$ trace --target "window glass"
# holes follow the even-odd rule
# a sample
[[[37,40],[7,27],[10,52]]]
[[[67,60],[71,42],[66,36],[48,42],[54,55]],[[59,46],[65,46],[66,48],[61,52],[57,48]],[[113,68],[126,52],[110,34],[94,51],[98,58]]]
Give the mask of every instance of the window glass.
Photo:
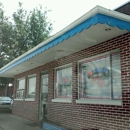
[[[21,79],[19,79],[17,80],[17,84],[16,97],[18,99],[23,99],[24,98],[25,86],[25,78]]]
[[[42,90],[41,88],[42,91],[42,95],[41,93],[42,97],[42,100],[47,101],[48,99],[48,74],[44,74],[43,76],[42,74],[42,82],[41,80]]]
[[[63,67],[65,68],[60,68],[56,69],[55,74],[55,97],[58,98],[71,98],[72,96],[72,67]]]
[[[19,99],[23,99],[24,98],[24,94],[25,90],[18,90],[16,93],[16,98]]]
[[[121,97],[121,79],[120,62],[120,55],[118,54],[110,54],[112,55],[107,55],[87,60],[85,60],[81,62],[79,62],[79,98],[99,99],[120,99]]]
[[[25,87],[25,79],[20,79],[22,80],[18,80],[18,89],[24,89]]]
[[[32,76],[34,77],[28,77],[28,93],[27,98],[35,98],[36,86],[36,76]]]
[[[113,91],[112,89],[113,93],[113,96],[112,94],[113,98],[113,99],[117,99],[121,98],[121,92],[122,94],[121,89],[122,91],[121,86],[121,71],[120,58],[120,54],[113,54],[112,57],[112,87]]]

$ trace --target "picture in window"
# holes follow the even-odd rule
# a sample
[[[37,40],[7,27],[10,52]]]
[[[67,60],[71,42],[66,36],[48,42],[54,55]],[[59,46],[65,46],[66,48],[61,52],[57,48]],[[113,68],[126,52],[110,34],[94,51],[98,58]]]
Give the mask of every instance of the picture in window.
[[[55,92],[55,97],[58,98],[71,98],[72,96],[72,67],[67,67],[63,68],[60,68],[56,69],[55,74],[56,72],[55,76],[56,74],[55,81],[55,89],[56,87]]]
[[[94,99],[92,98],[101,99],[120,99],[121,97],[121,80],[120,61],[120,54],[118,53],[114,54],[112,54],[99,57],[87,60],[85,60],[81,62],[79,62],[79,97],[81,98],[85,98]]]

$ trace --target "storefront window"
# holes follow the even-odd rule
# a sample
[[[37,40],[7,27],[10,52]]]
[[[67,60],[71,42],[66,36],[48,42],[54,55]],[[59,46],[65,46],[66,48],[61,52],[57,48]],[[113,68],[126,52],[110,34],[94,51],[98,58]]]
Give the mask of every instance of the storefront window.
[[[32,75],[34,76],[28,76],[28,92],[27,90],[28,94],[27,92],[27,98],[35,98],[36,88],[36,75]]]
[[[72,96],[72,67],[70,66],[66,66],[64,67],[60,67],[55,69],[55,98],[71,98]]]
[[[90,59],[83,60],[79,62],[79,98],[96,99],[120,99],[122,98],[121,91],[121,77],[120,58],[120,54],[118,53],[112,53],[114,54],[109,54],[97,57]]]
[[[17,81],[17,85],[16,98],[19,99],[23,99],[24,98],[25,86],[25,78],[21,78],[23,79],[18,79]]]

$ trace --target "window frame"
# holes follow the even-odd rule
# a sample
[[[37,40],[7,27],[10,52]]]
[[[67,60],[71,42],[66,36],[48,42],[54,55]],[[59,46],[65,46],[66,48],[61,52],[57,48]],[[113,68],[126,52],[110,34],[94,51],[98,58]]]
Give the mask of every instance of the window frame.
[[[71,96],[69,97],[70,96],[66,97],[64,96],[63,98],[62,96],[60,97],[61,96],[56,97],[56,93],[57,87],[56,87],[57,73],[58,68],[60,70],[61,68],[61,70],[65,68],[71,68],[73,72],[72,63],[69,64],[68,64],[61,66],[55,68],[54,71],[54,99],[52,99],[52,102],[66,102],[71,103],[72,101],[72,90],[71,92]],[[71,71],[71,78],[73,74]],[[72,83],[71,85],[71,91],[72,89]],[[72,82],[72,77],[71,79],[71,84]]]
[[[81,99],[80,94],[80,87],[79,82],[80,84],[79,79],[80,74],[80,70],[79,66],[80,68],[80,63],[86,61],[86,60],[90,61],[88,60],[92,61],[94,59],[98,59],[98,57],[103,57],[107,55],[110,55],[115,53],[119,53],[120,55],[120,51],[121,50],[118,49],[108,52],[97,55],[87,58],[80,60],[79,60],[77,64],[78,68],[78,77],[77,75],[78,81],[78,100],[76,100],[76,103],[91,104],[101,104],[106,105],[104,104],[109,105],[122,105],[122,99],[111,99],[113,98],[107,99],[98,99],[92,98],[94,99],[90,98],[92,99],[87,98],[83,98],[83,96]],[[121,81],[121,89],[122,87],[122,79]],[[110,71],[113,71],[111,69],[113,68],[110,68]],[[111,92],[113,91],[111,89],[110,92],[112,94]],[[109,88],[112,89],[112,86]],[[121,58],[120,59],[121,61]],[[111,75],[112,77],[112,74]],[[112,79],[111,80],[112,82]],[[122,89],[121,90],[122,92]]]
[[[26,82],[26,78],[24,77],[17,79],[16,83],[17,81],[16,85],[17,83],[16,87],[16,91],[15,94],[16,92],[15,100],[23,100],[25,97],[25,90]],[[21,89],[18,88],[19,82],[20,80],[24,80],[24,87]],[[23,98],[18,98],[17,96],[17,92],[19,92],[22,91],[23,93]]]
[[[27,78],[27,85],[26,98],[25,100],[28,101],[34,101],[36,97],[36,92],[37,80],[37,75],[35,74],[31,74],[33,75],[28,75]],[[30,78],[34,78],[35,77],[36,78],[35,89],[35,97],[34,98],[30,97],[28,97],[29,93],[29,80]]]

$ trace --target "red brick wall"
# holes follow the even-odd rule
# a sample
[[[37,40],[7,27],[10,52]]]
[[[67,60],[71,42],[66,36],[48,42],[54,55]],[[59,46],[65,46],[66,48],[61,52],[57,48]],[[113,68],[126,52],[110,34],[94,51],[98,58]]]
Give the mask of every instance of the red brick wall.
[[[15,80],[18,78],[35,73],[37,73],[37,84],[36,101],[32,102],[26,101],[15,101],[14,104],[14,109],[13,114],[36,121],[38,120],[39,100],[40,77],[40,73],[44,70],[48,70],[49,72],[49,87],[48,108],[48,119],[53,122],[57,123],[72,129],[74,130],[91,129],[96,130],[94,129],[107,130],[125,130],[130,129],[130,74],[130,33],[129,33],[105,42],[86,49],[71,55],[63,58],[57,61],[54,61],[43,66],[39,67],[35,69],[19,75],[15,76]],[[78,99],[78,95],[77,66],[77,61],[82,59],[85,58],[113,50],[118,48],[120,49],[121,57],[121,70],[126,73],[122,75],[122,97],[123,105],[121,106],[101,105],[83,104],[76,104],[76,100]],[[72,91],[73,91],[72,103],[55,103],[51,101],[53,99],[54,95],[54,68],[58,66],[64,65],[69,63],[72,63],[73,69],[73,81],[72,85],[73,87]]]
[[[0,90],[0,96],[4,96],[5,94],[5,88],[1,89]]]
[[[0,89],[0,96],[7,96],[11,97],[13,94],[13,87],[9,87],[8,85],[7,91],[7,95],[6,92],[6,87],[2,89]]]

